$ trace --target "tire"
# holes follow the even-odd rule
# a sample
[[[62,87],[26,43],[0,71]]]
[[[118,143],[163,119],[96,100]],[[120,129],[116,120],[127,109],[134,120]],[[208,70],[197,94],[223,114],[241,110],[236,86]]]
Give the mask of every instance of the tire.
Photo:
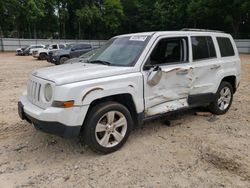
[[[66,57],[61,57],[59,61],[59,64],[65,64],[63,63],[69,59],[70,58]]]
[[[43,53],[39,55],[39,59],[42,60],[46,60],[46,55],[47,54]]]
[[[133,122],[129,110],[124,106],[119,103],[113,102],[104,102],[97,105],[91,108],[87,115],[86,120],[83,125],[82,138],[85,144],[87,144],[93,151],[102,153],[107,154],[118,150],[124,145],[128,138],[132,128]],[[121,121],[119,126],[114,125],[119,121],[117,120]],[[110,121],[110,123],[107,122]]]
[[[215,100],[209,105],[209,110],[214,114],[221,115],[226,113],[229,109],[232,103],[233,99],[233,89],[232,85],[228,82],[224,81],[222,81],[215,96]]]

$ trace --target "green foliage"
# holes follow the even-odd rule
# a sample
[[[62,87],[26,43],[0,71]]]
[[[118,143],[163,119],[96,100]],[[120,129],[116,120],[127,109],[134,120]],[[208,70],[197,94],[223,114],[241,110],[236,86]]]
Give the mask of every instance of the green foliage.
[[[112,34],[117,33],[117,29],[120,27],[121,23],[121,21],[124,15],[123,10],[123,8],[121,4],[120,0],[104,0],[103,11],[103,19],[106,30],[106,31],[111,33]]]
[[[177,30],[186,27],[223,30],[232,34],[236,37],[250,38],[250,0],[154,0],[0,0],[0,18],[0,32],[0,36],[8,37],[43,38],[78,38],[105,39],[117,34],[145,31],[164,30]]]

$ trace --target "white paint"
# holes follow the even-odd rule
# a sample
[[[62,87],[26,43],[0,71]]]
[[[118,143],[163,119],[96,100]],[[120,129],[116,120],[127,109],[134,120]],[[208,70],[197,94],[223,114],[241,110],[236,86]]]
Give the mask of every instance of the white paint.
[[[81,63],[69,64],[37,70],[30,76],[29,80],[34,80],[42,85],[40,93],[40,101],[31,100],[25,93],[20,99],[24,106],[25,112],[36,119],[46,121],[57,121],[66,125],[75,126],[82,124],[90,105],[94,100],[109,96],[120,94],[131,94],[137,113],[145,112],[146,117],[179,109],[184,107],[188,107],[187,101],[188,95],[192,94],[209,93],[215,93],[222,79],[226,76],[236,76],[236,85],[238,85],[240,78],[240,61],[236,47],[231,36],[227,34],[207,32],[193,32],[175,31],[173,32],[155,32],[131,34],[118,36],[117,37],[129,36],[131,40],[145,41],[147,37],[151,37],[146,47],[133,67],[120,67]],[[143,70],[143,66],[157,42],[160,38],[173,37],[188,37],[189,45],[189,62],[182,64],[177,64],[161,66],[162,70],[162,74],[161,79],[157,85],[151,86],[147,84],[149,71]],[[192,50],[190,40],[190,36],[212,36],[214,41],[217,55],[218,58],[194,62],[192,59]],[[76,107],[65,109],[51,107],[51,102],[44,102],[44,85],[48,83],[52,84],[53,92],[52,100],[63,101],[74,100]],[[221,58],[217,44],[215,40],[215,36],[222,36],[229,37],[233,44],[236,53],[234,57]],[[211,69],[216,65],[220,65],[219,69]]]

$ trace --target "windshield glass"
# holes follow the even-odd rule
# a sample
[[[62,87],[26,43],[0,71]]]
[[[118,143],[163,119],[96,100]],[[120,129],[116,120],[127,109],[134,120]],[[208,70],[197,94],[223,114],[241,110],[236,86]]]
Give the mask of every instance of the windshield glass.
[[[121,66],[133,66],[147,44],[150,38],[150,36],[127,36],[129,37],[124,37],[114,38],[110,39],[106,44],[96,51],[96,52],[89,60],[89,62],[95,63],[100,62],[105,62],[110,65]]]
[[[66,47],[63,49],[67,50],[71,49],[73,45],[71,44],[66,44]]]
[[[26,45],[28,46],[24,46],[22,49],[24,50],[28,48],[30,46]]]

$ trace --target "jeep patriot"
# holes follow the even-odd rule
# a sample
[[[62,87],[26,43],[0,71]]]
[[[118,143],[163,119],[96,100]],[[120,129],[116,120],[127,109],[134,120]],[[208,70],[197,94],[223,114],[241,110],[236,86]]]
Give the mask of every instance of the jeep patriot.
[[[231,35],[221,32],[205,30],[195,30],[187,29],[182,31],[150,32],[122,35],[111,38],[105,45],[95,51],[91,57],[82,62],[62,65],[55,67],[42,68],[31,73],[27,85],[27,90],[20,99],[18,106],[19,116],[34,125],[37,129],[65,137],[81,136],[86,144],[96,151],[104,153],[108,153],[118,150],[127,140],[132,129],[147,120],[173,111],[200,106],[205,106],[213,113],[219,115],[226,113],[229,109],[240,81],[240,60],[235,43]]]

